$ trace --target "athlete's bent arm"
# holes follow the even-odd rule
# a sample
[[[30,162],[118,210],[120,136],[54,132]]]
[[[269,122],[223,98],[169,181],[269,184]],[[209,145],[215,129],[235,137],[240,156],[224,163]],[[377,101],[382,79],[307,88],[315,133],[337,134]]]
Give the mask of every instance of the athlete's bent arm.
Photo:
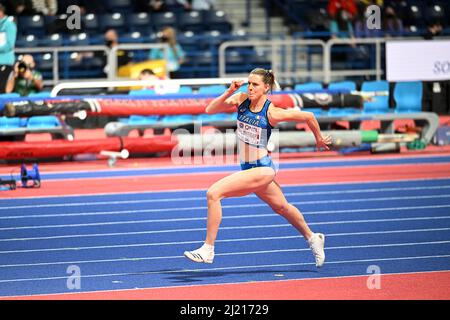
[[[240,93],[233,95],[235,91],[239,89],[239,87],[243,85],[243,81],[233,81],[228,89],[220,96],[211,101],[206,108],[205,111],[208,114],[213,114],[223,112],[228,110],[233,107],[237,106],[244,101],[246,97],[246,93]]]
[[[268,114],[270,123],[274,126],[281,122],[291,121],[294,122],[306,122],[309,127],[313,133],[316,140],[317,148],[323,148],[329,150],[329,145],[332,141],[330,136],[322,136],[318,122],[313,113],[305,111],[301,111],[296,109],[290,109],[276,108],[273,104],[269,107]]]

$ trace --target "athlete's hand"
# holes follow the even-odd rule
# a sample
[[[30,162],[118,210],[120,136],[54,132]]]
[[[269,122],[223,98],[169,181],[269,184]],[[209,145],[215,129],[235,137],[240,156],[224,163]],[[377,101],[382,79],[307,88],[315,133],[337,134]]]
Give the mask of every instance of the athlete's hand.
[[[233,80],[229,88],[228,87],[228,92],[231,94],[238,90],[244,83],[244,81],[242,80]]]
[[[316,139],[316,144],[317,148],[320,152],[321,148],[324,148],[325,150],[329,150],[331,148],[329,147],[332,143],[332,140],[331,136],[327,135],[328,136],[321,136],[320,138]]]

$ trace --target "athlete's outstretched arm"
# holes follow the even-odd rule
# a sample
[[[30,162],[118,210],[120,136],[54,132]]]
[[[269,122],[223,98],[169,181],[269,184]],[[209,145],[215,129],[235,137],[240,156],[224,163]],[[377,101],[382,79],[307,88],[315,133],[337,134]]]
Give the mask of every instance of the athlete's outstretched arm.
[[[313,113],[305,111],[301,111],[297,109],[290,109],[276,108],[273,104],[269,107],[268,114],[270,123],[274,126],[281,122],[291,121],[296,122],[306,122],[308,126],[314,134],[316,140],[316,144],[319,150],[322,148],[329,150],[329,146],[332,142],[331,137],[329,136],[322,136],[319,124]]]
[[[233,95],[235,91],[236,91],[243,85],[244,81],[233,81],[228,89],[220,96],[211,101],[208,105],[205,110],[207,114],[211,114],[223,112],[237,106],[244,101],[246,97],[246,93],[240,93]]]

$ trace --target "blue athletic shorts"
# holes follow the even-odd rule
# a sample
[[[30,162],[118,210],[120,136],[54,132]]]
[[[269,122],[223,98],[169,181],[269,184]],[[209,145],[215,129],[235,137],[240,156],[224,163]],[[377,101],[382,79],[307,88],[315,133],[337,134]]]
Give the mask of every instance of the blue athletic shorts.
[[[270,157],[271,156],[266,155],[266,156],[262,158],[252,162],[242,162],[240,163],[241,167],[241,170],[246,170],[257,167],[271,167],[276,171],[275,165]]]

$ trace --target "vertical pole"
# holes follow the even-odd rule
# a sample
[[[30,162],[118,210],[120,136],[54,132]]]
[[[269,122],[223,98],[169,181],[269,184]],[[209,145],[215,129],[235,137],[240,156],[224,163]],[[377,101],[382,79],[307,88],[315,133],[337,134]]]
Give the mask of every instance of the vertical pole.
[[[331,48],[330,41],[329,39],[325,46],[324,51],[324,82],[328,84],[331,80]]]
[[[244,25],[247,27],[251,27],[251,0],[246,0],[246,21]]]
[[[59,51],[56,49],[54,49],[52,53],[53,63],[53,77],[54,85],[58,83],[59,81]]]
[[[266,31],[268,39],[270,38],[271,31],[270,14],[272,8],[271,7],[271,0],[265,0],[266,18]]]
[[[117,69],[117,47],[113,47],[105,52],[107,52],[107,64],[108,68],[107,77],[109,81],[112,81],[116,79]]]
[[[376,80],[381,80],[381,44],[379,40],[377,38],[376,40]]]

